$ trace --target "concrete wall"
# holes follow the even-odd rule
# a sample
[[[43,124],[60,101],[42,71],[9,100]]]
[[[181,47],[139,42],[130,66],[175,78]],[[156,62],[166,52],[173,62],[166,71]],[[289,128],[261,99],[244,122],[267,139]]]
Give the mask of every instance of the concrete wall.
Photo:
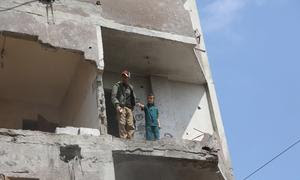
[[[5,99],[0,99],[0,127],[5,128],[22,129],[22,124],[23,120],[31,120],[36,121],[39,114],[48,121],[58,124],[61,126],[74,126],[78,127],[99,128],[99,123],[97,114],[96,89],[95,84],[96,74],[96,68],[88,62],[80,62],[78,66],[75,74],[72,78],[72,80],[67,92],[63,92],[66,94],[64,99],[62,99],[62,103],[59,107],[48,105],[41,104],[37,103],[31,103],[22,101]]]
[[[29,3],[27,0],[19,0],[18,2],[14,1],[0,1],[1,10],[0,21],[0,32],[5,31],[16,32],[24,34],[37,36],[38,39],[53,46],[75,50],[83,52],[85,59],[94,60],[99,68],[103,70],[103,59],[98,56],[97,48],[98,44],[97,37],[97,27],[101,26],[136,32],[156,36],[156,35],[167,38],[172,38],[185,41],[185,37],[193,37],[193,30],[188,11],[184,9],[182,0],[166,0],[162,1],[158,0],[151,1],[143,0],[137,2],[133,0],[114,1],[110,0],[102,0],[100,5],[96,5],[95,0],[65,0],[55,1],[53,5],[53,16],[49,10],[47,17],[46,4],[38,1]]]
[[[99,129],[99,123],[97,114],[96,89],[96,69],[93,65],[88,62],[81,61],[79,64],[76,72],[71,83],[61,106],[61,118],[60,123],[62,126],[66,126],[85,127]]]
[[[172,80],[199,84],[205,83],[205,79],[202,71],[193,49],[195,45],[169,40],[165,40],[161,38],[138,34],[136,33],[131,33],[102,27],[103,45],[105,64],[105,70],[108,71],[120,72],[124,69],[129,68],[133,72],[144,75],[155,75],[167,77]]]
[[[114,180],[114,172],[111,149],[108,144],[105,143],[106,139],[70,136],[67,137],[62,135],[56,136],[49,136],[39,133],[30,133],[22,137],[26,136],[32,140],[19,138],[23,136],[20,136],[16,135],[16,142],[10,142],[9,137],[1,136],[0,134],[0,173],[7,176],[18,177],[37,178],[40,180],[90,180]],[[71,155],[72,159],[68,159]]]
[[[135,0],[123,0],[117,2],[113,0],[101,0],[101,15],[105,18],[121,24],[132,26],[140,27],[154,30],[168,32],[170,33],[193,37],[193,32],[192,25],[190,20],[188,11],[185,10],[183,4],[181,0],[150,0],[152,1],[144,0],[137,1]]]
[[[115,180],[115,175],[118,180],[132,180],[143,179],[147,180],[151,177],[156,177],[153,179],[159,179],[159,174],[164,180],[173,179],[192,180],[202,178],[206,180],[223,180],[218,173],[216,150],[210,138],[206,138],[206,141],[196,142],[179,140],[175,140],[148,142],[137,140],[125,141],[107,136],[81,136],[61,135],[29,131],[0,129],[0,173],[7,176],[18,177],[37,178],[41,180]],[[203,150],[203,145],[211,149],[211,151]],[[121,154],[125,154],[125,156],[115,156],[114,153]]]
[[[6,32],[4,31],[19,33],[25,35],[36,36],[41,42],[49,44],[52,46],[84,52],[84,58],[95,61],[98,64],[102,64],[101,63],[98,57],[97,48],[96,26],[89,21],[80,21],[77,15],[77,12],[73,14],[66,12],[72,7],[66,5],[63,9],[61,5],[54,6],[54,19],[49,9],[49,16],[47,16],[46,5],[38,1],[30,3],[26,0],[21,0],[17,2],[11,1],[1,1],[0,6],[2,11],[0,17],[1,24],[0,25],[0,32]],[[74,1],[67,1],[72,5]],[[24,5],[17,6],[21,4]]]
[[[151,83],[153,91],[156,97],[156,104],[159,108],[161,125],[162,126],[161,133],[161,137],[172,137],[177,138],[192,139],[201,134],[196,130],[194,128],[206,133],[212,134],[213,130],[205,89],[202,85],[197,85],[193,84],[170,81],[166,78],[153,76],[151,78]]]
[[[29,103],[24,102],[20,101],[8,100],[4,99],[0,99],[0,126],[1,128],[22,129],[22,126],[23,120],[30,120],[37,121],[38,119],[38,115],[40,115],[46,119],[47,121],[52,122],[58,124],[59,122],[59,112],[58,108],[52,106],[39,104]]]
[[[0,98],[46,105],[50,105],[55,107],[59,106],[71,81],[73,75],[79,62],[82,57],[81,53],[76,53],[62,49],[46,46],[33,39],[28,39],[25,37],[17,37],[4,34],[0,36],[1,50],[3,47],[3,56],[1,56],[0,81]]]

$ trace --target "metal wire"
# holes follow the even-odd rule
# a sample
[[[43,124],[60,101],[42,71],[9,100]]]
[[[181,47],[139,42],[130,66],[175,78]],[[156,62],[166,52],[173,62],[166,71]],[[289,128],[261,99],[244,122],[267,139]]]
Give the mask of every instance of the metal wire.
[[[277,155],[267,162],[265,163],[250,174],[243,179],[244,180],[248,179],[259,171],[265,167],[273,161],[282,155],[295,146],[299,143],[300,143],[300,139],[299,138],[296,142],[289,146]]]
[[[0,12],[2,12],[12,10],[14,9],[22,6],[25,5],[35,2],[39,1],[37,0],[32,0],[27,2],[11,7],[0,10]]]

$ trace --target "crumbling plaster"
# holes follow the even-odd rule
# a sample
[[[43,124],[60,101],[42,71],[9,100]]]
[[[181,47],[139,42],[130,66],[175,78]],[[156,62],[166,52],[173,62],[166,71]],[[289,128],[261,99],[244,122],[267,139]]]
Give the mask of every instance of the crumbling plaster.
[[[204,139],[200,142],[187,141],[183,140],[165,139],[156,142],[137,140],[130,141],[113,138],[110,136],[86,136],[58,135],[33,131],[16,130],[0,129],[0,165],[1,173],[9,176],[32,177],[41,179],[39,180],[68,179],[74,176],[78,179],[87,180],[85,179],[96,180],[114,180],[114,165],[113,154],[126,155],[130,157],[138,156],[168,158],[180,160],[187,163],[192,162],[196,163],[199,171],[207,169],[217,169],[218,159],[218,144],[214,137],[206,134]],[[217,173],[216,170],[211,173]]]
[[[49,8],[47,16],[46,5],[37,1],[29,3],[25,0],[10,1],[6,0],[0,2],[0,32],[4,31],[21,33],[29,35],[37,36],[40,41],[51,45],[57,47],[76,50],[84,52],[85,59],[95,61],[99,69],[103,71],[103,57],[98,52],[98,46],[97,27],[102,26],[152,36],[192,43],[195,43],[193,31],[188,12],[184,8],[181,0],[167,0],[170,2],[160,2],[142,0],[139,4],[132,0],[121,1],[120,3],[111,3],[114,1],[102,1],[100,6],[93,1],[89,0],[62,0],[53,2],[53,16]],[[165,9],[168,11],[152,11],[146,14],[145,11],[156,7],[158,2],[160,9]],[[117,10],[123,8],[122,12]],[[133,17],[138,19],[131,19]],[[159,27],[157,23],[161,24]]]
[[[4,36],[0,36],[0,44],[3,45],[2,55],[0,61],[1,65],[0,70],[0,120],[2,128],[8,128],[23,129],[22,124],[24,120],[28,120],[37,122],[40,116],[46,121],[53,123],[60,126],[74,126],[94,128],[99,128],[97,113],[96,95],[98,88],[96,83],[97,69],[90,61],[83,61],[81,53],[63,49],[46,46],[38,42],[31,36],[22,36],[19,34],[4,33]]]

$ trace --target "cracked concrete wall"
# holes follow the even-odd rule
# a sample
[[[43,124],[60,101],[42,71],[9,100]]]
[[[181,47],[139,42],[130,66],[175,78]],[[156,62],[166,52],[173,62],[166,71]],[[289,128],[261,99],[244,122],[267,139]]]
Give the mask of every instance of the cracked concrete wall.
[[[96,5],[96,2],[91,0],[62,0],[53,2],[53,16],[49,7],[47,15],[47,5],[37,1],[29,3],[27,0],[21,0],[13,1],[5,0],[0,2],[0,31],[7,31],[20,33],[37,36],[39,40],[45,43],[51,44],[52,46],[76,50],[84,52],[85,59],[92,60],[96,62],[99,68],[103,67],[103,60],[98,55],[97,48],[98,44],[97,39],[97,32],[96,28],[99,26],[107,26],[113,28],[125,28],[125,26],[131,27],[131,31],[148,32],[150,30],[155,30],[161,32],[166,32],[165,36],[180,35],[186,37],[193,37],[194,35],[188,11],[184,9],[183,4],[180,0],[169,0],[159,1],[161,0],[150,1],[144,0],[137,2],[133,0],[127,0],[118,2],[107,0],[102,0],[100,5]]]
[[[180,0],[169,0],[157,2],[151,1],[144,1],[137,3],[131,0],[124,1],[112,4],[113,1],[101,1],[101,5],[97,6],[94,1],[86,0],[82,1],[70,0],[65,0],[57,1],[53,4],[54,14],[52,15],[50,9],[47,16],[46,7],[48,5],[38,2],[26,3],[26,0],[19,0],[15,1],[1,1],[0,4],[0,32],[15,32],[20,34],[36,36],[38,40],[51,46],[72,50],[84,53],[84,59],[93,60],[101,72],[103,69],[103,54],[99,53],[101,50],[101,41],[98,30],[100,25],[119,23],[130,26],[134,26],[147,29],[160,31],[187,36],[193,36],[192,28],[188,12],[184,9],[183,4]],[[125,7],[124,14],[122,17],[118,9]],[[152,12],[144,13],[152,9],[156,10]],[[160,5],[156,8],[157,3]]]
[[[193,28],[199,28],[201,32],[200,24],[197,23],[198,16],[195,16],[195,5],[190,9],[186,6],[184,10],[183,6],[184,0],[147,1],[143,0],[140,4],[132,0],[122,1],[119,5],[110,0],[103,0],[101,5],[95,5],[95,2],[91,0],[65,0],[55,1],[54,6],[54,16],[49,12],[47,17],[46,8],[47,5],[37,2],[29,3],[19,6],[20,5],[27,2],[27,0],[17,0],[13,1],[7,0],[0,1],[0,32],[14,32],[26,35],[33,35],[40,41],[50,46],[72,50],[83,53],[85,59],[94,61],[100,71],[102,71],[104,66],[103,57],[99,52],[99,38],[97,28],[100,26],[105,26],[122,30],[155,36],[185,42],[194,42],[194,39],[188,37],[194,37]],[[202,69],[206,75],[206,79],[208,82],[208,89],[213,110],[214,123],[221,138],[222,146],[225,155],[224,157],[230,169],[230,158],[228,150],[223,126],[217,103],[216,94],[214,90],[214,85],[210,76],[208,62],[206,58],[206,54],[200,54]],[[98,92],[98,98],[103,96],[102,86]],[[148,11],[157,8],[163,10],[150,12]],[[202,39],[201,44],[201,48],[205,47]],[[127,5],[130,9],[121,9]],[[98,116],[100,116],[100,110],[98,105]],[[158,7],[154,6],[157,4],[161,5]],[[186,0],[189,3],[193,1]],[[193,10],[189,17],[191,10]]]
[[[115,172],[114,161],[122,160],[118,158],[113,159],[113,152],[119,154],[124,154],[128,157],[144,156],[156,158],[170,158],[177,161],[179,165],[185,161],[187,163],[196,163],[198,167],[196,170],[199,173],[208,169],[217,169],[217,165],[218,161],[216,148],[212,139],[208,136],[201,142],[197,142],[178,140],[163,140],[159,142],[131,141],[122,140],[108,136],[102,136],[98,137],[90,136],[81,136],[59,135],[39,132],[15,130],[0,129],[0,172],[6,176],[39,178],[41,180],[51,180],[56,179],[61,180],[70,179],[87,180],[85,179],[96,180],[115,180]],[[211,171],[213,176],[218,176],[215,170]],[[136,162],[147,164],[145,161],[138,161]],[[142,175],[138,170],[136,173]]]
[[[65,49],[81,54],[83,54],[85,60],[91,60],[98,69],[98,73],[102,71],[104,67],[103,64],[103,58],[99,52],[99,43],[102,43],[101,38],[99,42],[98,31],[99,27],[95,22],[97,20],[86,19],[84,20],[79,18],[79,16],[85,17],[85,14],[80,11],[76,11],[76,7],[72,6],[73,1],[69,0],[60,2],[65,4],[55,4],[54,16],[52,16],[50,7],[47,15],[47,4],[37,1],[26,3],[29,1],[24,0],[10,1],[6,0],[0,2],[0,33],[6,35],[8,34],[15,37],[27,38],[40,42],[46,46],[51,47]],[[86,121],[90,121],[88,125],[84,126],[93,126],[93,128],[99,128],[99,121],[92,122],[98,114],[97,111],[91,113],[90,110],[95,108],[89,108],[77,113],[78,117]],[[95,17],[99,17],[98,12],[90,9],[97,8],[88,3],[83,3],[81,7],[86,7],[84,8],[90,15],[94,14]],[[78,120],[72,118],[73,124],[82,125]],[[89,97],[96,95],[95,91]],[[86,118],[87,115],[91,117]],[[81,115],[85,113],[86,115]]]
[[[27,0],[10,1],[6,0],[0,2],[0,32],[6,31],[36,36],[41,42],[49,44],[56,47],[74,50],[84,52],[85,59],[92,60],[96,62],[97,64],[101,64],[101,60],[99,60],[98,56],[96,26],[89,21],[81,21],[77,19],[77,15],[72,16],[72,14],[64,13],[63,14],[63,10],[59,11],[58,8],[55,12],[56,17],[55,24],[51,21],[49,23],[49,16],[52,16],[50,10],[47,18],[46,5],[38,2],[38,1],[26,4]],[[67,6],[61,9],[70,9]],[[24,5],[20,5],[24,3]]]
[[[104,135],[108,133],[107,127],[108,127],[107,123],[107,119],[106,110],[107,112],[106,101],[104,91],[103,81],[102,79],[103,75],[102,74],[98,74],[95,83],[96,88],[96,92],[97,110],[97,115],[99,122],[100,132],[103,136]]]
[[[92,138],[87,144],[84,137],[75,138],[64,136],[56,136],[52,137],[45,134],[36,133],[32,133],[16,134],[18,135],[10,134],[0,133],[1,144],[0,151],[0,172],[6,176],[39,178],[41,180],[51,180],[55,179],[59,180],[74,179],[74,178],[84,180],[88,179],[93,180],[114,180],[113,164],[111,152],[109,146],[99,142],[99,141]],[[76,158],[75,157],[67,162],[63,161],[63,155],[61,151],[61,147],[65,147],[74,144],[80,145],[82,160],[80,157]],[[98,144],[96,147],[94,143]]]

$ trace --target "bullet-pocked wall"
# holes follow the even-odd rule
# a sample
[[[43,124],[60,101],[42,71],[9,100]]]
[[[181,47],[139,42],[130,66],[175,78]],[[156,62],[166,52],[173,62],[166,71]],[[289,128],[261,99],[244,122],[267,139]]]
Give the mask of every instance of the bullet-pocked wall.
[[[98,127],[96,96],[96,87],[93,85],[96,78],[96,69],[95,65],[83,59],[82,53],[52,47],[38,42],[35,38],[21,35],[16,36],[0,35],[0,44],[3,45],[1,53],[0,62],[0,128],[27,129],[53,132],[57,126],[68,126],[87,127],[94,128]]]

